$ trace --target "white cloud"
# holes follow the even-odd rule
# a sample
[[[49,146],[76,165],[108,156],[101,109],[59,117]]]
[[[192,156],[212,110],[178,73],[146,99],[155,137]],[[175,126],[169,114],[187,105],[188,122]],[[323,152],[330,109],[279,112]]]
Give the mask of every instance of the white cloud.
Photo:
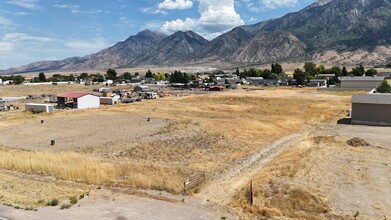
[[[67,9],[71,9],[76,10],[74,9],[79,9],[80,7],[79,5],[75,5],[61,4],[54,4],[53,6],[54,8]]]
[[[235,10],[234,4],[234,0],[200,0],[199,7],[200,18],[196,19],[191,18],[187,18],[184,20],[179,19],[165,22],[165,23],[160,30],[166,33],[171,33],[180,30],[184,31],[188,30],[192,30],[200,34],[209,39],[213,38],[237,26],[243,25],[244,23],[239,14]]]
[[[103,10],[97,9],[99,10],[95,9],[87,11],[85,11],[78,9],[73,9],[70,11],[74,14],[99,14],[104,12]],[[107,13],[106,11],[105,13]]]
[[[161,2],[158,6],[159,9],[173,10],[176,9],[188,9],[193,7],[193,1],[191,0],[164,0],[164,2]]]
[[[109,46],[108,42],[103,38],[102,37],[98,37],[93,40],[95,41],[90,41],[72,40],[67,40],[69,41],[65,42],[65,46],[69,47],[73,49],[83,50],[87,50],[88,51],[93,50],[93,51],[105,48]]]
[[[3,41],[6,42],[11,42],[28,41],[46,42],[52,42],[56,40],[51,38],[45,37],[41,37],[31,36],[27,34],[21,33],[8,33],[3,37]]]
[[[167,12],[163,10],[159,9],[155,7],[151,7],[147,8],[141,8],[140,11],[144,13],[159,14],[167,14]]]
[[[298,0],[260,0],[263,5],[268,8],[275,9],[273,8],[288,7],[293,6],[298,3]]]
[[[6,2],[9,4],[11,4],[16,5],[23,8],[32,10],[36,10],[40,8],[40,6],[38,4],[38,0],[10,0]]]
[[[0,54],[9,52],[13,50],[14,48],[14,44],[10,42],[0,42]]]
[[[4,17],[0,16],[0,25],[3,26],[11,26],[12,25],[12,21],[11,21],[8,19]]]

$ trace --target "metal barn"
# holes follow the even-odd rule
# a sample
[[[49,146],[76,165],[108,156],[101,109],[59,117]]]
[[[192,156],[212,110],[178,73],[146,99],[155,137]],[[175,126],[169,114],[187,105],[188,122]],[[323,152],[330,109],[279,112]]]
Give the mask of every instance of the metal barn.
[[[86,93],[65,93],[57,96],[58,104],[59,107],[63,108],[67,107],[80,109],[97,108],[100,106],[100,98],[97,96]]]

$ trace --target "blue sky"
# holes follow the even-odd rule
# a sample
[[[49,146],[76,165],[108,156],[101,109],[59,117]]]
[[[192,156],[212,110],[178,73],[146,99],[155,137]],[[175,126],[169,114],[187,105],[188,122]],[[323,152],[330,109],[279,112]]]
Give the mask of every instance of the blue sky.
[[[314,0],[61,0],[0,0],[0,69],[5,69],[22,65],[37,61],[63,59],[68,57],[88,55],[110,46],[131,36],[136,34],[140,31],[146,29],[163,32],[169,34],[179,30],[193,30],[206,38],[211,39],[237,26],[245,24],[253,24],[267,19],[280,17],[289,12],[297,11],[316,1]]]

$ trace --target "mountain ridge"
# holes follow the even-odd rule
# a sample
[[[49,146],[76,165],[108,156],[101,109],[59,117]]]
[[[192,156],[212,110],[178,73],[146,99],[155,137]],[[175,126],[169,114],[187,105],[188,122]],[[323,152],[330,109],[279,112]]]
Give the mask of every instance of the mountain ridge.
[[[13,73],[55,70],[81,70],[151,66],[193,65],[198,64],[206,65],[217,62],[238,66],[243,65],[266,64],[272,62],[299,62],[312,60],[321,58],[327,62],[347,62],[370,63],[383,62],[391,59],[391,15],[391,0],[320,0],[297,12],[289,13],[280,18],[267,20],[251,25],[237,27],[209,41],[192,31],[178,31],[168,36],[161,33],[145,30],[129,38],[110,47],[93,54],[82,57],[73,57],[58,61],[42,61],[3,71],[3,73]],[[358,50],[362,54],[361,58],[351,59]],[[377,59],[369,59],[371,53],[375,53]],[[327,54],[335,54],[328,59]],[[378,54],[379,46],[382,52]]]

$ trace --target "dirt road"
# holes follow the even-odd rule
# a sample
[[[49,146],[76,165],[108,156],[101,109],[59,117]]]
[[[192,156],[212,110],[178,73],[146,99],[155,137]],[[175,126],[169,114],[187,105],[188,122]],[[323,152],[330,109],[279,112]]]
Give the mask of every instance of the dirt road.
[[[116,200],[112,199],[108,199],[99,201],[87,201],[86,203],[80,202],[73,207],[69,209],[60,210],[59,207],[47,207],[40,209],[37,211],[26,211],[5,206],[0,205],[0,219],[2,218],[16,220],[23,220],[27,219],[31,220],[50,219],[60,219],[64,220],[83,219],[97,219],[123,220],[130,219],[135,220],[152,219],[161,220],[182,219],[187,220],[195,219],[199,220],[216,219],[223,217],[224,216],[216,216],[214,212],[206,210],[201,207],[195,206],[180,202],[171,202],[133,196],[125,199]]]
[[[229,171],[218,177],[210,181],[210,182],[196,197],[207,199],[211,201],[221,205],[225,205],[229,204],[235,193],[241,189],[245,184],[249,183],[253,175],[259,170],[266,164],[271,161],[282,152],[296,143],[306,138],[309,133],[308,131],[306,132],[302,132],[286,136],[264,147],[259,151],[253,155],[247,158],[242,162],[238,165],[233,167]]]

